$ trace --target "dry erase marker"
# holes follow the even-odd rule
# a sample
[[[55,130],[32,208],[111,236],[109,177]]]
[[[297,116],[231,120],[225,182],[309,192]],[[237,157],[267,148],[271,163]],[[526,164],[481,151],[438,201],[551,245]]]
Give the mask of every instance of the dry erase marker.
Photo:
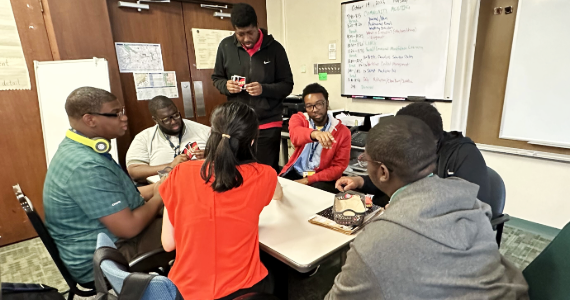
[[[426,97],[424,96],[409,96],[408,95],[407,100],[414,102],[418,102],[425,101],[426,99]]]

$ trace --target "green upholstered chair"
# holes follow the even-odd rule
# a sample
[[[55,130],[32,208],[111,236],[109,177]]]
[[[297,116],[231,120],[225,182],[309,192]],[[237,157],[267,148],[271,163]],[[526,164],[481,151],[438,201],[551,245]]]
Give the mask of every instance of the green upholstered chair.
[[[524,269],[523,274],[529,285],[529,295],[531,300],[545,299],[548,300],[563,300],[570,299],[570,223],[568,223],[538,257],[535,259]]]

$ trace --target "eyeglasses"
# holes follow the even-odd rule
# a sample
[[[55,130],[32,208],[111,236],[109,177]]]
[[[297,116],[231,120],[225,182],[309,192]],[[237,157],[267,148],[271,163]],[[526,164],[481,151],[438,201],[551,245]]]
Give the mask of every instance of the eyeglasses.
[[[179,120],[181,118],[181,114],[180,112],[176,112],[176,113],[170,116],[163,118],[159,119],[162,123],[166,124],[170,123],[174,120]]]
[[[384,164],[389,171],[391,171],[391,169],[383,163],[379,161],[366,159],[365,153],[363,152],[358,156],[357,161],[358,165],[363,168],[366,168],[369,162],[374,162],[380,164]]]
[[[311,111],[315,108],[317,108],[317,110],[323,109],[325,105],[325,101],[318,101],[317,103],[313,105],[311,104],[307,104],[306,103],[305,108],[307,111]]]
[[[123,106],[120,112],[116,113],[97,113],[91,112],[86,114],[98,115],[108,117],[121,117],[124,115],[126,115],[126,110],[124,106]]]

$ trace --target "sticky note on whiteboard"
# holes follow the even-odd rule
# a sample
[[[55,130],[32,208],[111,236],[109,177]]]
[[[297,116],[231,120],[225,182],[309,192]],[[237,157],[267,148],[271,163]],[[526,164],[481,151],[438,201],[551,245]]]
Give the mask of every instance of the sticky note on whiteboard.
[[[319,76],[319,80],[322,81],[326,81],[328,76],[328,73],[320,73],[318,74]]]

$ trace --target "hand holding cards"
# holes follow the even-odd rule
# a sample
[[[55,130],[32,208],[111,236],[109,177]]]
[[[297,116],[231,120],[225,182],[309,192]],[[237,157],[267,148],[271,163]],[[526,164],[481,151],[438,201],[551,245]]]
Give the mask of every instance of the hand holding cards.
[[[235,75],[234,74],[231,78],[232,81],[237,82],[238,86],[243,90],[245,87],[246,77]]]
[[[186,145],[183,151],[184,155],[185,154],[191,159],[195,157],[197,159],[203,159],[204,157],[204,152],[202,149],[201,151],[197,142],[191,142]]]
[[[244,89],[245,83],[246,78],[241,76],[236,75],[232,75],[230,80],[227,81],[226,86],[229,92],[233,94],[238,93],[239,93]]]
[[[183,151],[183,153],[188,154],[186,155],[191,156],[193,155],[195,150],[199,150],[199,146],[198,146],[197,142],[191,142],[186,145]]]
[[[242,90],[238,83],[238,82],[232,80],[228,80],[226,84],[227,90],[228,88],[229,93],[233,94],[240,93]]]
[[[246,77],[241,76],[237,75],[233,75],[229,81],[228,79],[226,86],[229,92],[233,94],[238,93],[245,90],[252,96],[257,96],[261,95],[262,91],[262,86],[259,82],[254,82],[246,84]]]

